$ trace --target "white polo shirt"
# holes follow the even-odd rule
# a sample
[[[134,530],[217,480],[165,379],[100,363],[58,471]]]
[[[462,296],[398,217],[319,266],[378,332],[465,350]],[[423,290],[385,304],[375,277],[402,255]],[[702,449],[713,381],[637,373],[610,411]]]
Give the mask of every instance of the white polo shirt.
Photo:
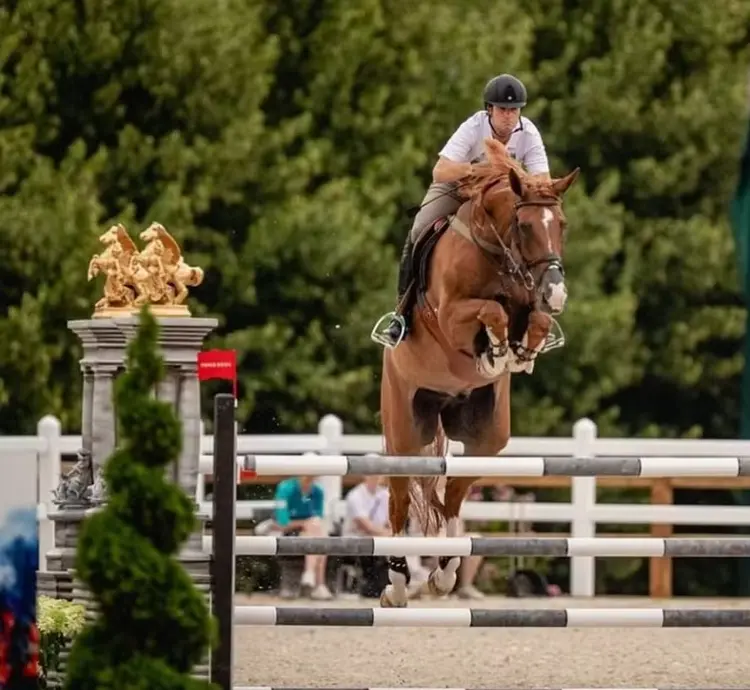
[[[478,111],[463,122],[446,143],[439,154],[455,162],[476,162],[476,160],[485,158],[483,139],[491,137],[492,133],[486,111]],[[522,164],[530,174],[549,173],[549,165],[545,147],[539,130],[528,118],[521,116],[519,123],[513,132],[506,146],[511,156]]]
[[[373,494],[364,483],[361,483],[348,492],[345,499],[346,509],[346,515],[342,530],[343,535],[355,535],[368,536],[354,523],[355,518],[368,518],[376,527],[384,527],[388,521],[389,490],[385,487],[379,486]]]

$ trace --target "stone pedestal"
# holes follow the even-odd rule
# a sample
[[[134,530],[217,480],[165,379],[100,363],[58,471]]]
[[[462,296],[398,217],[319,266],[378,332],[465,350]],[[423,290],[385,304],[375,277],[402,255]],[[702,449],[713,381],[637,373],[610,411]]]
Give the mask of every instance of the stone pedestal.
[[[118,444],[114,389],[117,376],[125,370],[127,345],[137,332],[138,316],[120,318],[69,321],[68,326],[80,338],[83,345],[83,357],[80,362],[83,376],[82,417],[82,450],[77,482],[79,486],[90,486],[85,496],[69,497],[76,490],[67,490],[68,499],[58,500],[59,510],[49,516],[55,523],[55,547],[47,554],[48,571],[39,575],[46,590],[86,604],[88,612],[95,614],[94,605],[73,571],[78,532],[87,512],[106,499],[106,486],[102,495],[97,481],[103,466]],[[165,375],[156,392],[158,398],[171,404],[182,422],[183,432],[183,449],[177,462],[167,468],[168,478],[178,483],[189,496],[195,497],[200,456],[201,427],[200,390],[197,374],[197,357],[205,338],[219,323],[216,319],[187,317],[179,318],[157,318],[159,325],[159,347],[165,366]],[[179,558],[210,603],[210,556],[203,552],[202,541],[208,516],[197,513],[199,527],[185,545]],[[195,669],[200,676],[207,677],[207,667]]]

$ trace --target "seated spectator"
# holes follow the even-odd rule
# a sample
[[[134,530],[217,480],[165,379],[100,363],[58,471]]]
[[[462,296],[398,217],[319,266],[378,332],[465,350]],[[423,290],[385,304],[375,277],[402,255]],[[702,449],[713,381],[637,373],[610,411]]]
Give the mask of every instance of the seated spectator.
[[[275,499],[284,505],[275,509],[275,523],[286,536],[299,536],[314,537],[326,536],[323,524],[324,502],[324,493],[322,488],[314,482],[314,477],[307,476],[289,478],[280,482],[276,488]],[[309,592],[310,598],[318,600],[328,600],[334,598],[326,584],[326,555],[305,555],[304,570],[300,584],[303,592]]]
[[[363,481],[349,491],[345,498],[346,512],[341,536],[390,536],[391,532],[388,515],[389,493],[387,488],[382,484],[380,476],[367,476]],[[388,583],[388,563],[385,557],[366,556],[358,558],[362,573],[362,582],[359,594],[364,597],[379,597],[383,589]]]

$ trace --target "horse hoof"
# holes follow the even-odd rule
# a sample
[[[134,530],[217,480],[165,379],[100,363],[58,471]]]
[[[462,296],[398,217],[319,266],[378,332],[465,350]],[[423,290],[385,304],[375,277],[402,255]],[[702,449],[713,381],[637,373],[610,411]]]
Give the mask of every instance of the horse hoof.
[[[427,588],[430,594],[434,596],[442,596],[450,593],[453,589],[455,585],[456,579],[455,573],[450,575],[438,569],[432,571],[429,575],[427,583]]]
[[[479,358],[477,362],[477,368],[479,373],[484,377],[488,379],[494,379],[499,377],[508,371],[509,354],[507,353],[501,357],[492,357],[492,362],[488,353],[483,353]]]
[[[381,608],[406,608],[409,600],[405,597],[401,602],[395,598],[391,587],[389,586],[382,591],[380,599],[380,604]]]

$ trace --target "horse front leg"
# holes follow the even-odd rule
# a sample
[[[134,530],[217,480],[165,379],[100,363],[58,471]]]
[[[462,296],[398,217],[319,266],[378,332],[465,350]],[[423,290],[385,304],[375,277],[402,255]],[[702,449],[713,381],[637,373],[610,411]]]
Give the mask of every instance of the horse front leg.
[[[504,308],[497,301],[486,301],[478,315],[478,319],[484,326],[490,342],[489,349],[481,354],[478,364],[480,372],[489,379],[494,379],[506,372],[511,355],[508,340],[509,318]]]
[[[402,456],[419,455],[422,447],[422,443],[412,407],[413,392],[408,384],[400,375],[393,361],[396,353],[385,349],[383,357],[383,370],[381,388],[381,407],[382,427],[387,455]],[[410,478],[402,476],[389,476],[389,519],[392,536],[405,536],[411,498],[409,492]],[[406,557],[392,557],[388,559],[390,584],[386,586],[381,594],[380,603],[382,607],[406,607],[408,600],[408,587],[411,577]]]
[[[528,326],[520,343],[512,347],[512,352],[507,369],[513,373],[525,372],[529,374],[533,372],[536,358],[543,348],[552,329],[553,321],[550,315],[541,311],[535,310],[530,313]]]
[[[510,356],[508,337],[509,316],[497,301],[474,298],[451,301],[441,305],[438,315],[438,322],[449,343],[453,349],[474,352],[477,329],[477,320],[485,328],[490,342],[488,349],[478,354],[477,367],[480,374],[489,379],[493,379],[504,373]]]

